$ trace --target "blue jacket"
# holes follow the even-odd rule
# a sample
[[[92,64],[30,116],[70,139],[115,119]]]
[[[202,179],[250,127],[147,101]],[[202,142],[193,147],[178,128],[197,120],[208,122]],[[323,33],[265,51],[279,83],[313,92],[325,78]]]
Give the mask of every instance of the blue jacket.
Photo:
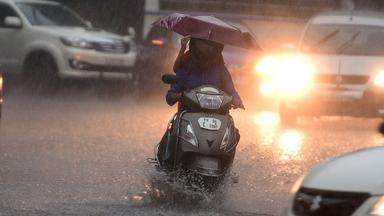
[[[203,85],[211,85],[225,92],[231,96],[236,99],[241,99],[235,88],[230,74],[224,64],[217,64],[208,69],[203,70],[195,67],[190,60],[189,62],[187,62],[181,67],[176,71],[176,83],[172,84],[166,96],[167,102],[170,106],[176,103],[176,101],[172,101],[169,96],[173,93],[180,93],[197,87]]]

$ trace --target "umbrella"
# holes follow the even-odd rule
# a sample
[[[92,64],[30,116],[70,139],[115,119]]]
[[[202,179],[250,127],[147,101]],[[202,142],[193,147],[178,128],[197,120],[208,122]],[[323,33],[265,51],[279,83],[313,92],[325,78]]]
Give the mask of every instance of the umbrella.
[[[254,37],[248,32],[243,32],[238,28],[223,21],[215,17],[211,16],[192,16],[184,14],[177,13],[173,13],[160,19],[152,24],[152,25],[161,27],[166,29],[171,30],[184,36],[190,36],[194,38],[204,39],[209,40],[220,43],[229,45],[236,46],[248,49],[261,49],[258,45]]]

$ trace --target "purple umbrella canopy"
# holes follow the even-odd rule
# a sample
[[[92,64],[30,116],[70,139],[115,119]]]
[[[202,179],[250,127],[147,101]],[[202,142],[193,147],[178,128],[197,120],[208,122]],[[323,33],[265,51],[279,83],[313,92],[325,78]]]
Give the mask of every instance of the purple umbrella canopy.
[[[182,35],[183,36],[190,36],[196,38],[208,40],[220,43],[229,45],[236,46],[248,49],[261,49],[253,36],[248,32],[243,32],[238,28],[223,21],[215,17],[211,16],[192,16],[184,14],[177,13],[173,13],[160,19],[152,24],[152,25],[164,28],[173,31]]]

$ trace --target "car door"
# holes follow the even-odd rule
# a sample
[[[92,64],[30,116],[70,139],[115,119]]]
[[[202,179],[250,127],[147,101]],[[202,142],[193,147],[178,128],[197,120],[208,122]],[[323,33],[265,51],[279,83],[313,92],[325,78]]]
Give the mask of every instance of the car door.
[[[10,16],[19,17],[15,10],[9,5],[5,3],[0,3],[0,68],[3,73],[13,73],[17,72],[18,66],[21,61],[21,52],[22,47],[19,46],[20,44],[19,40],[21,39],[21,35],[22,28],[13,28],[5,26],[4,22],[6,17]]]

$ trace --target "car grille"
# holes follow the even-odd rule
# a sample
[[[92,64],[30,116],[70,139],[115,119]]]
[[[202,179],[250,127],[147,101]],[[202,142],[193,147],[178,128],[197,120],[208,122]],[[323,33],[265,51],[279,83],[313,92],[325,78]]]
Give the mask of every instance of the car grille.
[[[338,192],[318,190],[311,189],[301,188],[299,192],[296,194],[293,207],[293,211],[295,215],[300,216],[325,216],[323,215],[332,216],[349,216],[353,214],[365,201],[370,195],[366,193],[356,193]]]
[[[369,76],[353,75],[343,75],[323,74],[316,74],[315,77],[315,82],[317,83],[336,84],[344,84],[361,85],[365,84],[369,82],[370,78]]]
[[[94,42],[94,46],[96,50],[96,51],[110,53],[122,54],[127,53],[130,51],[130,43],[121,41],[115,41],[113,42]]]

